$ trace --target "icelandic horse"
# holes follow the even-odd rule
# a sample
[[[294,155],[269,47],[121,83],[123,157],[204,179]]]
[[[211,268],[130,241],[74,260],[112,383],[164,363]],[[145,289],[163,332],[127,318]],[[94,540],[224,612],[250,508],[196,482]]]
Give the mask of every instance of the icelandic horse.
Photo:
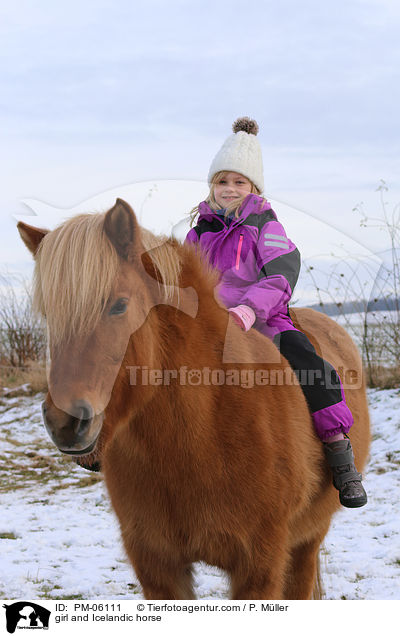
[[[321,441],[317,438],[301,387],[288,363],[269,339],[254,329],[246,333],[235,325],[215,292],[219,276],[194,247],[165,237],[156,237],[139,225],[132,208],[120,198],[107,213],[81,215],[70,219],[51,232],[19,223],[20,235],[35,258],[34,307],[46,317],[49,340],[48,394],[43,405],[44,423],[56,447],[88,468],[101,468],[121,530],[124,546],[147,599],[194,599],[192,564],[200,560],[224,570],[229,575],[232,599],[311,599],[317,578],[319,548],[340,505],[324,455]],[[349,369],[352,382],[345,382],[345,397],[355,419],[350,434],[358,470],[364,467],[370,442],[368,410],[361,361],[355,345],[344,329],[322,313],[305,308],[291,310],[292,319],[310,339],[319,353],[344,375]],[[253,377],[252,387],[241,379]]]

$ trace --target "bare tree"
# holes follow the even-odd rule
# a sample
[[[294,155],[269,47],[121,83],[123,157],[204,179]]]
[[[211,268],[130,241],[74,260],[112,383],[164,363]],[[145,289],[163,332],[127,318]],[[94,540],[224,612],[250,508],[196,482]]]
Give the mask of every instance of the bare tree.
[[[46,352],[46,339],[44,326],[42,320],[32,312],[31,295],[26,281],[22,280],[16,276],[8,275],[0,275],[0,355],[4,365],[15,367],[24,367],[28,362],[44,360]]]
[[[361,203],[352,210],[360,214],[360,227],[374,227],[377,231],[386,233],[389,239],[389,249],[378,254],[381,264],[376,273],[376,264],[363,258],[358,259],[352,255],[333,264],[322,286],[318,281],[321,277],[315,266],[306,265],[306,270],[317,293],[318,301],[322,311],[335,306],[337,315],[342,325],[351,333],[361,350],[367,374],[367,379],[370,386],[377,386],[381,383],[382,369],[390,370],[391,375],[397,379],[400,356],[400,207],[399,203],[390,211],[384,197],[388,189],[386,183],[382,180],[376,192],[379,192],[381,211],[379,216],[371,217],[366,214]]]

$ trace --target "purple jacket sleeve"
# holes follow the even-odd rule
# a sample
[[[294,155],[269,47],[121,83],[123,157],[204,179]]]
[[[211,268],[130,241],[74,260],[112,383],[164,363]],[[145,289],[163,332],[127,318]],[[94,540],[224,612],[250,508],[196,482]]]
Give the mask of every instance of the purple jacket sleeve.
[[[194,228],[191,228],[186,237],[184,242],[187,243],[197,243],[199,240],[197,233]]]
[[[264,224],[260,231],[256,249],[256,260],[258,272],[258,279],[248,287],[240,302],[251,307],[259,320],[267,321],[272,313],[276,313],[281,311],[286,313],[286,305],[290,299],[300,271],[300,255],[298,249],[287,237],[283,227],[278,221],[272,220]]]

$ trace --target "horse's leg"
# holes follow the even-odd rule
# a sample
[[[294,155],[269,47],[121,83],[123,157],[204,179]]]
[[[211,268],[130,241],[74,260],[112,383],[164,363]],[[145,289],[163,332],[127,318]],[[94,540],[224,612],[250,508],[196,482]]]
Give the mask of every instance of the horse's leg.
[[[291,557],[287,572],[283,598],[290,600],[306,600],[311,599],[317,578],[318,566],[318,555],[321,543],[326,533],[298,546],[291,551]]]
[[[231,598],[234,600],[244,600],[279,599],[283,598],[283,575],[284,567],[277,570],[266,564],[259,563],[256,567],[245,576],[240,572],[235,572],[231,573]]]
[[[170,570],[156,573],[142,570],[136,566],[136,572],[143,589],[143,593],[146,599],[151,600],[163,599],[170,600],[193,600],[196,598],[193,590],[193,579],[192,566],[188,565]]]
[[[231,579],[231,599],[279,599],[283,598],[284,576],[288,560],[288,555],[286,550],[279,541],[278,536],[276,542],[271,543],[267,546],[259,546],[260,549],[253,555],[251,560],[243,563],[238,562],[238,567],[229,572]]]
[[[174,600],[192,600],[196,598],[193,589],[193,573],[191,564],[178,562],[172,559],[168,560],[163,556],[152,553],[148,551],[140,551],[136,550],[133,556],[128,553],[138,578],[141,584],[145,598],[151,600],[159,599]]]

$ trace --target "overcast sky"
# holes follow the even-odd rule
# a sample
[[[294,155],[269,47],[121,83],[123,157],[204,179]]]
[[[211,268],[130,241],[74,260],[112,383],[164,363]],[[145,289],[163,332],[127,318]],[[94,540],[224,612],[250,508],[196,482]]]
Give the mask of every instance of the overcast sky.
[[[399,44],[400,4],[395,0],[318,0],[216,1],[86,1],[11,0],[0,4],[0,127],[2,187],[0,191],[1,263],[16,269],[29,261],[16,236],[14,214],[23,212],[22,198],[38,199],[60,208],[70,208],[98,194],[141,181],[153,182],[168,179],[203,182],[211,161],[238,116],[248,115],[258,120],[264,157],[266,196],[272,200],[279,215],[280,203],[307,214],[319,249],[332,226],[372,250],[384,247],[384,238],[371,234],[360,235],[358,217],[351,209],[363,200],[369,213],[376,213],[380,201],[374,190],[384,178],[390,187],[388,196],[391,206],[400,201],[399,136],[400,48]],[[312,224],[313,217],[326,223],[327,232]],[[130,201],[139,208],[143,201]]]

